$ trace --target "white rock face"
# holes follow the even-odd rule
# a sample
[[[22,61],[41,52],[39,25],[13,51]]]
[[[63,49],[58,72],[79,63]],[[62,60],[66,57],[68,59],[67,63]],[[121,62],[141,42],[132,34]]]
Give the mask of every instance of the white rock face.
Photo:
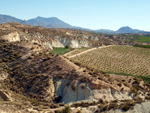
[[[89,47],[90,46],[88,41],[86,39],[84,40],[72,39],[62,38],[58,36],[53,37],[58,40],[61,44],[65,46],[68,45],[73,48],[78,48],[85,47]]]
[[[63,103],[67,103],[79,101],[90,101],[88,102],[99,101],[101,99],[108,101],[114,100],[118,99],[116,100],[125,100],[129,99],[129,100],[133,98],[127,93],[129,92],[119,92],[113,89],[103,89],[101,90],[91,89],[88,84],[79,82],[80,81],[71,81],[64,79],[59,79],[61,80],[57,80],[55,84],[55,92],[57,95],[62,97],[62,101]],[[69,86],[68,84],[69,82]]]
[[[47,48],[48,49],[53,50],[53,49],[50,43],[48,42],[42,42],[39,44]]]
[[[64,48],[64,45],[57,40],[58,41],[53,41],[49,42],[52,47],[60,47]]]
[[[89,47],[89,42],[88,44],[87,40],[71,40],[69,45],[71,46],[69,47],[75,48],[88,47]]]
[[[20,35],[16,32],[12,32],[14,33],[11,33],[7,35],[2,36],[2,39],[6,40],[10,42],[15,42],[19,41],[20,43]]]
[[[44,42],[37,40],[31,40],[32,43],[36,43],[40,45],[45,47],[47,49],[53,50],[52,45],[48,42]]]

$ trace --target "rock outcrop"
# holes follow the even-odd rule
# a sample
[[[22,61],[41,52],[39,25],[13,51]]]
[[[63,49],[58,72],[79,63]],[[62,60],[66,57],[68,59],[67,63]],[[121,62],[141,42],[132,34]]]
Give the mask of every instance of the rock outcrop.
[[[18,42],[19,41],[20,43],[20,34],[19,36],[18,32],[13,32],[7,35],[2,36],[2,39],[7,40],[9,42]]]
[[[60,47],[64,48],[65,46],[57,40],[52,40],[54,41],[49,41],[49,43],[52,47],[56,47],[56,48]]]
[[[99,101],[101,99],[102,99],[108,102],[114,100],[131,100],[132,98],[132,96],[127,92],[121,92],[117,91],[114,89],[109,88],[105,89],[99,89],[101,90],[96,89],[92,89],[89,85],[90,84],[84,83],[82,83],[78,81],[71,81],[64,79],[57,79],[56,83],[55,84],[55,92],[58,96],[62,97],[62,98],[61,102],[66,103],[74,102],[79,101],[86,101],[90,102]]]
[[[30,41],[33,43],[35,43],[41,45],[41,46],[46,48],[48,50],[52,50],[53,49],[52,45],[48,42],[34,39]]]
[[[89,42],[85,39],[72,39],[64,38],[57,36],[53,37],[59,41],[59,42],[65,46],[68,45],[73,48],[77,48],[86,47],[90,47],[91,46]]]

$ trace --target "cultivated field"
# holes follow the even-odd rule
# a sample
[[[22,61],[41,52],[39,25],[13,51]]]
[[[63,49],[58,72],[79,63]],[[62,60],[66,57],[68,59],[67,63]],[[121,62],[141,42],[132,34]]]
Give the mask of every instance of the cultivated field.
[[[132,37],[136,37],[135,40],[135,41],[140,42],[150,42],[150,36],[134,36]]]
[[[111,47],[97,49],[75,57],[71,58],[72,61],[79,63],[84,66],[86,66],[90,68],[93,68],[98,69],[105,72],[116,73],[122,73],[141,76],[146,76],[150,75],[150,49],[141,48],[137,47],[125,46],[109,46]]]

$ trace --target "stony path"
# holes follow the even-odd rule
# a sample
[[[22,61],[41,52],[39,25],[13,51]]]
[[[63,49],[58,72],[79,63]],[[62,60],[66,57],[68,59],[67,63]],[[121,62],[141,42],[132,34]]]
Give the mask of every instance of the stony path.
[[[114,45],[109,45],[107,46],[103,46],[96,48],[98,47],[90,49],[89,49],[80,53],[70,56],[67,58],[72,58],[76,56],[81,55],[90,51],[92,51],[96,49],[99,49],[109,47]]]

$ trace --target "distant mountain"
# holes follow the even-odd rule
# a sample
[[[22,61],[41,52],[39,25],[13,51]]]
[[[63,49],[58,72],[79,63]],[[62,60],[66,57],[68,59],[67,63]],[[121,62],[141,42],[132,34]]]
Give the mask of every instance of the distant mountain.
[[[20,19],[18,19],[14,17],[6,15],[1,15],[0,13],[0,24],[5,23],[12,22],[16,22],[21,23],[23,21]]]
[[[24,20],[18,19],[14,17],[7,15],[0,15],[0,24],[10,22],[17,22],[22,24],[27,25],[39,26],[49,28],[61,28],[76,29],[80,30],[93,31],[90,29],[84,28],[76,26],[71,26],[70,24],[66,23],[59,19],[55,17],[46,18],[38,16],[39,17],[27,20]]]
[[[127,27],[122,27],[115,32],[118,33],[141,33],[146,31],[142,31],[137,29],[132,29],[131,27],[125,26]]]
[[[96,32],[110,34],[118,34],[131,33],[150,33],[150,32],[136,29],[132,29],[131,27],[125,26],[127,27],[122,27],[116,31],[105,29],[96,30]]]
[[[131,28],[127,26],[125,27],[121,27],[119,30],[115,31],[106,29],[94,30],[89,29],[75,26],[71,26],[70,24],[66,23],[59,19],[55,17],[46,18],[42,17],[39,16],[39,17],[27,20],[23,20],[7,15],[1,15],[0,13],[0,24],[10,22],[16,22],[21,23],[27,25],[39,26],[49,28],[61,28],[76,29],[80,30],[91,31],[100,33],[113,34],[128,33],[150,33],[150,32],[134,29]]]
[[[38,17],[33,19],[25,20],[18,19],[14,17],[7,15],[0,15],[0,24],[10,22],[16,22],[21,23],[27,25],[40,26],[48,28],[74,28],[74,27],[70,25],[55,17],[46,18],[42,17]]]
[[[100,30],[96,30],[96,32],[109,34],[114,34],[115,32],[115,31],[107,29],[98,29]]]
[[[48,28],[72,28],[72,26],[66,23],[55,17],[47,18],[42,17],[38,17],[33,19],[31,19],[23,22],[21,23],[27,25],[40,26]]]

